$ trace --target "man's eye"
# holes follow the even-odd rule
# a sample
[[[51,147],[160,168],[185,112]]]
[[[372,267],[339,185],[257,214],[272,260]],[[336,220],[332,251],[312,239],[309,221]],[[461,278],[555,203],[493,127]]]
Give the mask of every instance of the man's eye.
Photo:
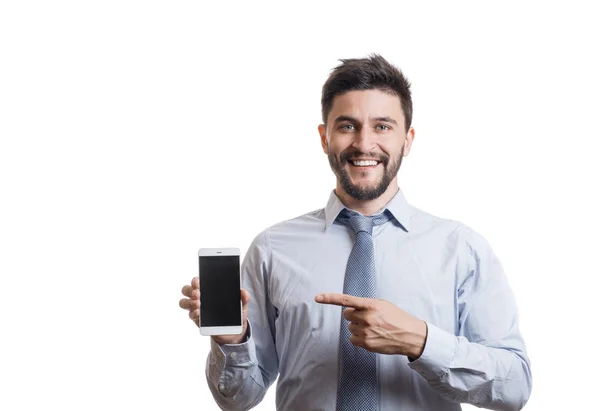
[[[376,126],[377,130],[384,131],[386,131],[391,129],[390,127],[386,125],[381,124]]]
[[[350,124],[345,124],[340,127],[341,130],[354,130],[354,126]]]

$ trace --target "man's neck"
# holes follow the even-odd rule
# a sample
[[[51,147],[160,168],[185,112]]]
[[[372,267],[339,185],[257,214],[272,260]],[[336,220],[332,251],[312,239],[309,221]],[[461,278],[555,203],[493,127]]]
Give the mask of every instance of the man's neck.
[[[359,213],[366,216],[370,216],[375,214],[379,211],[399,192],[399,188],[395,179],[389,186],[387,190],[379,197],[373,200],[369,200],[365,201],[357,200],[349,195],[338,185],[335,190],[335,194],[346,207]]]

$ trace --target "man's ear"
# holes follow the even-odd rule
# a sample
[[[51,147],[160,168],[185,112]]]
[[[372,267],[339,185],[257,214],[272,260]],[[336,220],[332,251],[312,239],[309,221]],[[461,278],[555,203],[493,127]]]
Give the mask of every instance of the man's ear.
[[[406,158],[410,152],[415,136],[415,131],[413,127],[410,127],[407,133],[406,138],[404,144],[404,155]]]
[[[328,155],[328,148],[326,131],[326,127],[323,123],[318,126],[318,129],[320,136],[322,148],[324,153]]]

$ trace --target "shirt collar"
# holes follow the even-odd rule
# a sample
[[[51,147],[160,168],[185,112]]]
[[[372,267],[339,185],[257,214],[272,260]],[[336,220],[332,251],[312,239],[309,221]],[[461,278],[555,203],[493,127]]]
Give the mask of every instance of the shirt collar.
[[[395,196],[390,200],[382,210],[387,209],[398,223],[408,232],[410,229],[410,219],[411,215],[410,208],[401,190],[399,189]],[[325,229],[327,230],[331,226],[338,216],[341,211],[346,208],[337,196],[334,190],[331,191],[329,199],[325,208]]]

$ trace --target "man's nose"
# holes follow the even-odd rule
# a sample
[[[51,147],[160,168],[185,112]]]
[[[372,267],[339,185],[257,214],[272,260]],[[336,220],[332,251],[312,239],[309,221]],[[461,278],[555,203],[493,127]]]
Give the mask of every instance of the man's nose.
[[[376,136],[374,132],[366,127],[363,127],[359,132],[355,134],[355,138],[353,143],[353,147],[364,153],[367,153],[374,150],[376,147]]]

